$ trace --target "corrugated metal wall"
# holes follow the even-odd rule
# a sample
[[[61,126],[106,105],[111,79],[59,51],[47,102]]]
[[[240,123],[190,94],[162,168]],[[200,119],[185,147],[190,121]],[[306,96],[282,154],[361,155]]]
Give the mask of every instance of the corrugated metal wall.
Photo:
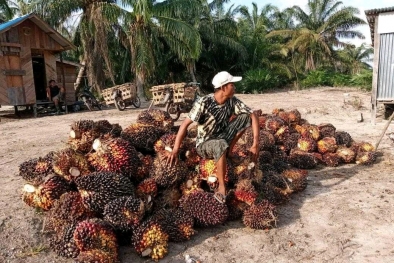
[[[388,100],[394,100],[394,33],[388,33],[386,34],[380,34],[380,47],[378,76],[377,97],[377,101]]]

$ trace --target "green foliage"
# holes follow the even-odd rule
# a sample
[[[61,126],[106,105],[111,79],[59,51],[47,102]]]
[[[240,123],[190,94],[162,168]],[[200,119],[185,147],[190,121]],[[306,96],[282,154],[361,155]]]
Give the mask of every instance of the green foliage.
[[[332,86],[332,80],[327,72],[322,70],[309,71],[305,78],[301,80],[301,86],[304,88],[314,87],[325,86]]]
[[[331,76],[331,78],[332,86],[336,87],[340,87],[351,86],[351,82],[352,76],[350,75],[337,73],[333,73]]]
[[[352,86],[354,86],[359,87],[368,91],[371,91],[372,89],[372,78],[373,74],[372,70],[365,70],[360,73],[355,75],[351,78],[351,82]]]
[[[274,71],[267,69],[254,69],[247,71],[244,75],[243,80],[238,84],[240,92],[245,93],[260,93],[269,90],[273,89],[278,88],[284,85],[288,79],[284,76]]]

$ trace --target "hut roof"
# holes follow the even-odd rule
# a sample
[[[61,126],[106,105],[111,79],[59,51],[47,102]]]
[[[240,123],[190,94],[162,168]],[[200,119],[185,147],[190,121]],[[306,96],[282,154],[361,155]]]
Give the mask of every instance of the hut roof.
[[[394,7],[388,7],[384,8],[376,9],[365,10],[365,12],[370,29],[371,35],[372,47],[374,44],[374,40],[375,22],[375,18],[381,13],[394,12]]]
[[[66,50],[72,49],[76,49],[76,48],[70,41],[63,37],[60,33],[55,30],[48,24],[38,16],[34,13],[30,13],[30,14],[25,15],[15,19],[8,21],[4,23],[0,24],[0,33],[1,33],[5,32],[14,27],[17,26],[26,20],[30,20],[34,23],[42,30],[58,43],[61,46]]]

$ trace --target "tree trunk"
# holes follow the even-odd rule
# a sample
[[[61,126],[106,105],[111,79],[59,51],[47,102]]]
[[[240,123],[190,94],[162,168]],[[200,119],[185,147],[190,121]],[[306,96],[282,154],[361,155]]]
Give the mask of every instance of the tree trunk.
[[[81,62],[82,66],[79,69],[76,81],[74,84],[74,90],[77,90],[78,88],[81,84],[82,80],[84,76],[86,67],[85,66],[86,62],[85,59]]]
[[[195,62],[193,61],[189,61],[185,63],[187,64],[186,65],[188,72],[189,70],[189,73],[191,76],[193,82],[197,82],[195,74]]]

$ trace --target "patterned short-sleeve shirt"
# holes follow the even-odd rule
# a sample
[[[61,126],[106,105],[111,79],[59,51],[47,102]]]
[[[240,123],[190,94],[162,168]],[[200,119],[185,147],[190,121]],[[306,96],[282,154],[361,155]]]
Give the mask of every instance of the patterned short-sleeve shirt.
[[[237,115],[245,113],[253,113],[253,111],[241,101],[234,96],[226,101],[224,104],[218,104],[215,99],[214,94],[210,94],[205,96],[198,99],[194,104],[188,116],[191,120],[198,123],[197,132],[196,147],[209,139],[214,138],[223,132],[225,128],[229,125],[230,119],[232,115]]]

